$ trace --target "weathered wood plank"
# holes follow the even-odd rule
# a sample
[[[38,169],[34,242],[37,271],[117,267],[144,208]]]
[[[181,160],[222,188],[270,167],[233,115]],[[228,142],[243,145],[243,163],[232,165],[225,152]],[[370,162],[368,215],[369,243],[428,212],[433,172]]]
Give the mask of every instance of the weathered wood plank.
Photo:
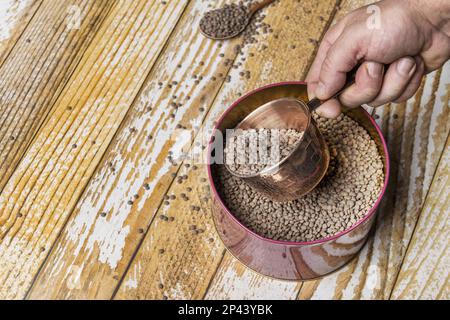
[[[202,199],[206,193],[205,173],[170,165],[166,155],[191,142],[188,138],[180,144],[169,138],[178,123],[190,128],[201,123],[206,115],[197,108],[207,109],[224,79],[196,86],[193,80],[186,80],[195,73],[207,79],[219,73],[227,74],[228,68],[219,61],[218,54],[224,52],[226,57],[235,58],[231,52],[235,42],[226,42],[221,49],[205,40],[190,29],[186,30],[185,24],[196,25],[201,14],[196,11],[196,18],[189,14],[190,10],[206,10],[205,6],[198,0],[188,8],[181,26],[177,28],[169,45],[156,66],[138,99],[87,188],[68,223],[67,228],[49,259],[30,294],[31,298],[109,298],[126,269],[127,273],[116,298],[201,298],[208,289],[207,298],[295,298],[300,285],[272,280],[256,275],[227,254],[222,258],[223,248],[214,231],[209,216],[209,204]],[[319,281],[303,283],[299,298],[355,298],[388,297],[401,262],[402,254],[408,243],[422,199],[427,193],[418,188],[428,189],[448,132],[448,115],[433,95],[447,85],[448,73],[445,68],[443,74],[431,75],[425,82],[415,100],[411,100],[408,104],[377,109],[378,120],[388,135],[391,148],[401,146],[393,155],[395,174],[393,187],[408,195],[408,212],[404,212],[402,198],[392,196],[383,203],[382,212],[388,212],[379,217],[377,231],[356,261],[336,274]],[[270,39],[263,38],[256,48],[255,57],[247,60],[245,67],[262,78],[249,81],[235,81],[226,84],[216,100],[206,121],[206,127],[211,127],[211,123],[238,94],[253,87],[273,81],[301,78],[308,65],[302,59],[294,60],[290,54],[302,55],[313,51],[313,47],[299,50],[289,50],[289,36],[282,40],[286,44],[286,60],[273,62],[271,48]],[[172,119],[168,107],[173,93],[183,105]],[[179,175],[188,174],[188,179],[180,185],[170,185],[177,170]],[[178,196],[167,206],[159,207],[165,193]],[[356,6],[354,1],[344,1],[337,16]],[[174,223],[151,219],[164,213],[175,218]],[[188,226],[195,225],[206,230],[203,234],[193,235]],[[134,262],[127,268],[130,260],[143,239],[145,240]],[[404,164],[403,154],[412,154],[413,150],[418,153]],[[186,202],[179,200],[181,192],[187,193],[191,200]],[[200,205],[202,214],[190,209],[191,204]],[[263,51],[260,45],[269,41],[269,48]],[[281,14],[271,16],[275,20],[280,18],[279,27],[283,18]],[[171,88],[165,86],[172,81],[180,82]],[[414,144],[407,140],[407,136],[416,136]],[[147,192],[143,187],[146,182],[153,188]],[[239,71],[232,70],[233,78],[237,78]],[[160,80],[165,84],[161,90],[157,84]],[[420,104],[427,101],[427,108],[421,109]],[[192,96],[188,102],[182,99],[187,95]],[[128,200],[134,200],[133,206],[127,205]],[[270,297],[263,294],[269,291],[273,293]],[[190,193],[186,190],[190,185],[193,189]],[[106,211],[106,218],[98,214]]]
[[[85,186],[133,101],[185,6],[186,1],[171,1],[165,5],[160,2],[130,0],[117,2],[98,31],[45,123],[39,131],[32,144],[0,194],[0,236],[2,240],[0,247],[0,298],[23,298],[38,270],[74,207]]]
[[[42,0],[4,0],[0,2],[0,65],[1,65],[10,52],[10,51],[27,26],[30,21],[41,4]]]
[[[203,297],[224,253],[224,249],[216,234],[211,220],[210,203],[203,198],[209,194],[205,171],[194,171],[192,167],[180,169],[179,175],[187,174],[187,179],[180,183],[174,183],[166,194],[170,195],[175,194],[177,198],[159,208],[157,216],[164,215],[176,218],[173,222],[155,219],[150,228],[118,291],[116,298],[182,298],[195,299]],[[321,35],[321,31],[326,25],[328,17],[333,10],[334,1],[317,3],[312,1],[299,3],[292,1],[269,8],[266,20],[274,29],[274,33],[279,35],[277,39],[270,35],[260,35],[258,43],[244,49],[244,55],[247,59],[243,64],[242,69],[251,70],[251,79],[242,79],[239,75],[241,69],[231,69],[231,82],[226,82],[212,106],[203,126],[205,132],[212,128],[212,124],[231,102],[241,93],[271,82],[302,78],[311,58],[304,52],[313,52],[315,43],[308,38],[317,40]],[[247,278],[250,283],[262,283],[268,279]],[[189,229],[193,225],[204,231],[198,234]],[[196,136],[196,143],[204,142],[203,134]],[[182,192],[187,194],[189,201],[184,201],[180,196]],[[322,28],[309,28],[313,21]],[[190,206],[200,207],[198,211]],[[323,14],[323,20],[317,17]],[[233,265],[236,261],[230,261]],[[290,16],[289,20],[284,17]]]
[[[269,300],[280,299],[284,300],[295,299],[298,292],[301,286],[300,282],[279,281],[274,279],[258,275],[253,271],[247,268],[236,260],[231,254],[226,253],[214,278],[214,280],[206,294],[205,299],[217,299],[260,300],[258,299]]]
[[[48,1],[43,3],[29,24],[0,68],[0,192],[4,187],[37,130],[42,124],[68,79],[75,69],[92,38],[113,2],[103,1]],[[67,27],[69,6],[77,6],[83,17],[78,29],[74,30]]]
[[[448,62],[444,69],[428,75],[417,94],[406,103],[395,105],[388,104],[372,111],[387,140],[391,158],[391,173],[390,186],[380,207],[374,234],[356,259],[343,269],[321,280],[304,283],[299,294],[299,299],[353,299],[388,298],[399,270],[404,251],[409,241],[432,176],[433,176],[449,130],[449,116],[442,99],[446,92],[450,70]],[[343,1],[337,17],[341,17],[344,13],[364,5],[369,4],[373,1],[357,0],[359,1]]]
[[[205,298],[208,299],[258,299],[262,298],[269,299],[295,299],[302,284],[300,283],[284,281],[279,281],[262,276],[245,267],[227,252],[217,272],[211,283]],[[324,33],[328,25],[334,18],[338,8],[340,1],[329,1],[327,2],[322,2],[321,6],[317,6],[303,2],[299,3],[297,8],[291,8],[291,12],[299,12],[297,16],[290,15],[294,25],[287,24],[288,28],[303,28],[297,22],[304,21],[306,26],[312,26],[316,33],[309,38],[316,40],[320,40],[322,33]],[[304,66],[304,70],[298,70],[298,74],[293,77],[286,76],[285,80],[288,79],[304,79],[315,52],[315,46],[305,48],[302,45],[302,54],[297,61],[301,61]],[[288,70],[283,70],[283,63],[274,58],[271,62],[277,67],[281,79],[283,76],[283,72],[288,73]],[[294,31],[286,30],[286,39],[294,39],[289,33]],[[272,44],[275,51],[278,44]],[[273,82],[282,81],[274,78]],[[304,39],[309,39],[305,34]]]
[[[422,98],[418,107],[410,111],[416,114],[406,113],[404,131],[404,138],[400,167],[397,192],[401,190],[397,195],[394,213],[394,223],[392,227],[395,231],[391,240],[392,249],[390,251],[384,298],[388,298],[392,289],[408,245],[427,194],[438,164],[439,158],[443,151],[450,128],[450,119],[448,99],[450,72],[450,63],[447,63],[442,69],[428,76],[424,84]],[[408,128],[415,126],[414,132]],[[410,164],[410,171],[406,168]]]
[[[165,193],[173,180],[172,174],[178,171],[178,166],[173,166],[168,159],[169,152],[176,152],[186,143],[191,143],[189,138],[182,141],[174,140],[172,134],[181,125],[190,129],[203,121],[205,112],[219,90],[231,65],[226,66],[223,61],[234,56],[234,40],[220,44],[206,39],[193,27],[197,25],[202,15],[208,8],[209,1],[192,1],[176,28],[166,48],[159,58],[140,94],[88,186],[66,228],[42,271],[31,292],[30,297],[63,298],[111,298],[133,255],[155,215]],[[176,110],[170,105],[174,102],[183,104]],[[134,286],[134,280],[129,280],[126,285]],[[72,278],[79,273],[75,286]],[[134,200],[133,206],[128,204],[128,200]],[[138,195],[138,199],[132,199],[134,195]],[[106,216],[98,215],[105,211]],[[216,77],[215,82],[210,79]]]
[[[421,213],[403,262],[391,296],[392,299],[442,299],[447,301],[450,297],[449,268],[450,262],[449,252],[450,244],[449,240],[450,224],[449,210],[450,206],[450,142],[448,138],[446,146]],[[450,91],[444,100],[448,109]]]
[[[316,282],[303,286],[298,298],[325,299],[329,298],[360,299],[389,298],[395,279],[418,217],[420,209],[429,186],[426,182],[433,176],[437,165],[436,155],[442,152],[450,128],[448,110],[444,100],[446,93],[444,89],[448,84],[450,64],[446,64],[442,70],[428,75],[415,97],[403,104],[385,106],[375,110],[375,114],[387,140],[391,158],[391,179],[389,188],[379,210],[375,232],[357,259],[338,272]]]
[[[239,278],[235,277],[233,278],[225,278],[219,281],[214,280],[208,293],[207,298],[238,298],[243,296],[256,298],[260,295],[258,286],[253,286],[249,288],[245,288],[245,291],[233,290],[228,289],[224,291],[224,288],[240,288]],[[361,1],[356,3],[347,1],[338,2],[338,9],[334,16],[332,17],[335,22],[348,12],[364,4]],[[290,293],[289,298],[295,298],[298,294],[298,288],[307,286],[305,288],[314,287],[314,282],[306,282],[296,286],[291,283],[279,282],[281,287],[290,288]],[[277,294],[279,287],[275,283],[272,289],[274,289],[274,298],[278,297],[280,298],[287,298],[286,291],[281,291],[279,297]],[[233,274],[229,267],[225,268],[221,268],[217,273],[218,275],[216,278],[221,276],[221,273],[226,273]],[[239,270],[240,266],[239,262],[235,260],[233,268]],[[245,274],[255,274],[249,270],[245,270]],[[227,284],[230,280],[234,284],[232,285]],[[247,275],[241,278],[246,279]]]

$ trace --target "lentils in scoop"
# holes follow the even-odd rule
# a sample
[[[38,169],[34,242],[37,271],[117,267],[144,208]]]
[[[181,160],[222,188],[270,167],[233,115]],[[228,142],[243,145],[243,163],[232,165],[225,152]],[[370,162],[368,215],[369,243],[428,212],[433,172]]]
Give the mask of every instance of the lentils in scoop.
[[[247,7],[243,5],[230,4],[222,7],[222,8],[213,10],[206,13],[200,22],[200,27],[203,33],[213,38],[227,38],[236,35],[245,28],[248,23],[249,15]]]

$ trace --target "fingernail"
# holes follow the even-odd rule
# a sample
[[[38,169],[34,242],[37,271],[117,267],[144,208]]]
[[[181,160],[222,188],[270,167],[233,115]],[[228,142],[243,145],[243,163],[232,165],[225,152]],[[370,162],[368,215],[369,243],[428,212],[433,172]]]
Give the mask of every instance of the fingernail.
[[[337,109],[330,108],[326,106],[322,105],[316,109],[316,111],[319,116],[331,119],[338,117],[341,112],[340,109],[336,110]]]
[[[326,86],[321,82],[319,82],[315,92],[317,97],[321,97],[325,96],[326,92]]]
[[[307,85],[307,89],[308,99],[311,100],[315,97],[315,94],[312,87],[312,84],[311,83]]]
[[[381,64],[373,62],[368,62],[367,65],[367,69],[368,73],[371,78],[377,78],[381,76],[382,75],[383,67]]]
[[[404,76],[408,76],[415,65],[415,60],[411,58],[407,57],[409,58],[405,58],[401,59],[397,65],[397,70],[400,74]]]

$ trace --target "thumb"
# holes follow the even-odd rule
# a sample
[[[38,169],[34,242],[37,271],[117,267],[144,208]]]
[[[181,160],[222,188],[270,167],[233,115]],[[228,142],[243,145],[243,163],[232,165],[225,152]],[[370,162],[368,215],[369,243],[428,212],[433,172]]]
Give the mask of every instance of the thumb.
[[[318,84],[315,91],[315,95],[322,100],[330,98],[344,86],[347,72],[351,71],[358,63],[358,61],[364,57],[362,48],[364,47],[364,39],[361,35],[361,31],[355,30],[357,28],[350,28],[354,30],[348,30],[344,31],[328,51],[321,67]]]

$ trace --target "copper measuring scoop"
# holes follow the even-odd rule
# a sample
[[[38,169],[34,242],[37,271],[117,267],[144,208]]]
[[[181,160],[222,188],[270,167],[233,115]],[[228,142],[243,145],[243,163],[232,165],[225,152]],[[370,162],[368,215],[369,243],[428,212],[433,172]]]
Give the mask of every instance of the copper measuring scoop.
[[[235,129],[295,129],[299,131],[303,131],[303,135],[289,155],[274,165],[267,167],[255,174],[241,174],[233,171],[225,160],[225,166],[231,174],[241,179],[274,201],[290,201],[299,198],[314,189],[326,174],[330,158],[328,148],[320,132],[311,116],[311,112],[320,106],[324,101],[315,98],[306,103],[294,98],[282,98],[267,103],[257,108],[249,114],[237,125]],[[336,98],[355,81],[357,67],[348,73],[346,82],[343,88],[330,99]]]
[[[240,29],[233,33],[225,37],[215,37],[209,34],[202,29],[202,25],[200,22],[200,30],[203,35],[208,38],[215,40],[223,40],[233,38],[237,36],[242,33],[249,24],[251,20],[251,19],[256,12],[267,6],[275,1],[276,0],[263,0],[263,1],[255,3],[256,4],[251,5],[247,13],[247,19],[245,23],[243,23],[241,29]]]

